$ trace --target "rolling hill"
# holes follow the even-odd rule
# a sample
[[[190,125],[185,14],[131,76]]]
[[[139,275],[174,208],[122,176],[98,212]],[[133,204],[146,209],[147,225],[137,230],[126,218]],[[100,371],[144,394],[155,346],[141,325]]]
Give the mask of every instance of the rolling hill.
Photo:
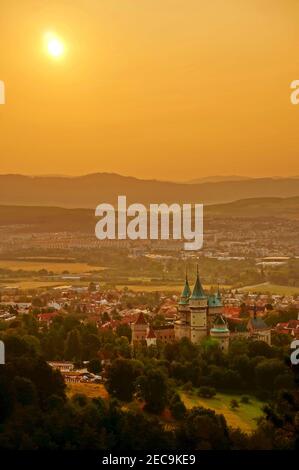
[[[215,204],[231,202],[242,199],[257,198],[287,198],[299,196],[299,179],[295,178],[276,179],[272,178],[265,178],[231,181],[206,182],[198,184],[166,182],[151,180],[145,180],[108,173],[97,173],[84,176],[74,177],[7,175],[0,175],[0,205],[42,206],[55,206],[69,208],[94,208],[99,204],[104,202],[115,204],[118,195],[127,195],[128,203],[137,202],[145,204],[166,202]]]
[[[54,207],[32,206],[0,206],[0,227],[16,226],[15,231],[30,232],[59,232],[64,231],[94,233],[96,219],[94,209],[74,209]],[[299,219],[299,197],[292,198],[258,198],[235,201],[231,203],[205,206],[204,211],[205,217],[214,219],[235,217],[239,218],[274,217],[282,219]]]

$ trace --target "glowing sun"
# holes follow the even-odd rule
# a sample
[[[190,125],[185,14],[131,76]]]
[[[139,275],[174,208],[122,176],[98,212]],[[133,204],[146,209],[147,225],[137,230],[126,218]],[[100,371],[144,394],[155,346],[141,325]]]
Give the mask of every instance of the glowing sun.
[[[63,42],[56,34],[52,33],[46,33],[45,36],[45,41],[47,53],[52,57],[58,59],[62,57],[64,55],[65,51],[65,46]]]

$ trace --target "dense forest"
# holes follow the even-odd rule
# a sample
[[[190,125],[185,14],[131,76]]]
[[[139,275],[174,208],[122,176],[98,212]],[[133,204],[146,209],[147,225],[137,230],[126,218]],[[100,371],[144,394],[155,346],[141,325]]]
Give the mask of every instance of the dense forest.
[[[184,339],[177,343],[147,348],[141,346],[133,351],[129,345],[129,330],[124,327],[115,331],[99,332],[94,325],[85,323],[75,315],[56,317],[49,329],[40,329],[34,317],[26,316],[2,328],[1,336],[6,346],[6,365],[0,368],[0,448],[5,449],[112,449],[142,450],[159,449],[290,449],[299,448],[299,395],[295,380],[296,372],[289,364],[287,344],[277,341],[273,348],[264,343],[240,340],[232,341],[228,355],[223,354],[215,342],[208,340],[198,347]],[[254,432],[249,435],[240,430],[229,427],[222,415],[217,415],[214,411],[198,407],[187,411],[178,393],[178,388],[198,387],[203,394],[212,394],[216,391],[234,391],[244,395],[248,394],[255,395],[264,401],[264,414]],[[104,366],[109,399],[89,398],[79,393],[67,399],[65,384],[60,373],[52,369],[45,360],[60,358],[62,354],[63,358],[78,362],[88,359],[91,369],[98,372]],[[174,417],[174,426],[170,429],[166,428],[160,418],[166,408]],[[144,409],[125,409],[124,404],[138,399],[144,403]]]

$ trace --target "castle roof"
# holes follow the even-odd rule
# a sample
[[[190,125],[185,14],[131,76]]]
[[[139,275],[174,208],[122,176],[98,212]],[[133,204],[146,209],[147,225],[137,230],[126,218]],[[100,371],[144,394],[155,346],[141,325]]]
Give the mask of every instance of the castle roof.
[[[148,339],[152,339],[156,338],[155,332],[154,331],[152,327],[150,325],[150,327],[147,334],[146,338]]]
[[[187,304],[190,296],[191,294],[191,290],[188,281],[187,275],[186,274],[185,285],[183,291],[181,295],[180,304]]]
[[[250,318],[248,322],[248,326],[247,327],[252,329],[255,330],[264,330],[269,328],[262,318],[258,317],[254,318]]]
[[[208,306],[211,307],[221,307],[223,306],[221,298],[221,295],[219,298],[218,294],[213,294],[208,297]]]
[[[222,315],[218,315],[215,319],[213,324],[213,328],[210,330],[211,332],[220,333],[225,333],[229,332],[229,331],[226,320],[225,319]]]
[[[206,299],[206,295],[205,294],[200,280],[198,270],[198,266],[197,269],[197,276],[196,280],[191,297],[189,298],[193,300]]]
[[[144,316],[143,312],[140,312],[138,316],[136,322],[135,320],[135,324],[143,325],[147,325],[147,323]]]

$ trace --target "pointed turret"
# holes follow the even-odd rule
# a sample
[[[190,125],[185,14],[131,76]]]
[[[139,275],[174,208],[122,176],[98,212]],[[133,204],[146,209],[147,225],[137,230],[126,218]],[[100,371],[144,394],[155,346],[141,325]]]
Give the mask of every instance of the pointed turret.
[[[197,266],[197,276],[196,280],[191,297],[190,298],[190,299],[195,300],[206,299],[206,296],[203,289],[199,276],[198,265]]]
[[[228,326],[224,316],[220,315],[217,315],[215,319],[213,325],[213,329],[212,327],[211,332],[228,332]]]
[[[188,280],[187,271],[186,274],[185,283],[183,291],[181,295],[180,302],[178,303],[183,304],[187,304],[189,300],[189,298],[191,294],[191,292]]]
[[[210,336],[218,341],[219,341],[220,347],[223,352],[227,352],[229,347],[229,341],[230,333],[226,320],[222,315],[218,315],[214,320],[213,326],[210,331]]]

